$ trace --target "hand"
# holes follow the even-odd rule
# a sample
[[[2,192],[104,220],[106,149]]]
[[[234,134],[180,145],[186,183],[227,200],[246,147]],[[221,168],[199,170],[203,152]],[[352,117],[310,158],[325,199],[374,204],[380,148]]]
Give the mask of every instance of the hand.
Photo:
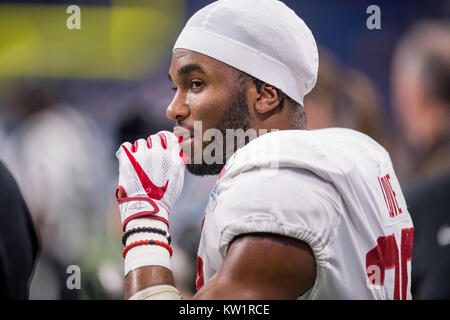
[[[120,208],[122,227],[124,232],[128,221],[138,218],[147,218],[159,220],[169,225],[168,216],[171,208],[180,195],[184,180],[185,167],[179,143],[180,139],[172,133],[167,131],[162,131],[146,139],[139,139],[132,146],[128,141],[122,144],[116,154],[119,161],[119,180],[116,195]]]

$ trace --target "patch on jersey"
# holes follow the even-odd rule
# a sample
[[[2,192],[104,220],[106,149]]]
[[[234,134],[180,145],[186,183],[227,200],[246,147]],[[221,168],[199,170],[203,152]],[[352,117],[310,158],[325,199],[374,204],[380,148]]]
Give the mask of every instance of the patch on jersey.
[[[210,197],[208,202],[206,210],[207,212],[211,212],[215,208],[217,201],[217,195],[218,183],[217,181],[213,188],[212,192],[210,193]]]
[[[210,194],[209,200],[206,208],[206,212],[210,212],[213,211],[216,205],[217,201],[217,194],[219,186],[221,179],[226,171],[231,165],[235,159],[236,151],[227,161],[223,167],[213,188]]]

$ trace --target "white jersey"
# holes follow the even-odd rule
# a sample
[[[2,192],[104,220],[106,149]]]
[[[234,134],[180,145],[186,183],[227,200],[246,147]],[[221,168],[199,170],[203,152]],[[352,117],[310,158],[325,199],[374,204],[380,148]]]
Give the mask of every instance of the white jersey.
[[[262,135],[237,151],[228,161],[211,193],[202,224],[202,231],[197,260],[197,290],[214,275],[223,263],[229,244],[237,235],[260,232],[273,233],[299,239],[309,244],[313,251],[317,267],[315,284],[298,299],[410,299],[411,259],[413,239],[413,225],[389,156],[386,150],[366,135],[349,129],[332,128],[319,130],[285,130]]]

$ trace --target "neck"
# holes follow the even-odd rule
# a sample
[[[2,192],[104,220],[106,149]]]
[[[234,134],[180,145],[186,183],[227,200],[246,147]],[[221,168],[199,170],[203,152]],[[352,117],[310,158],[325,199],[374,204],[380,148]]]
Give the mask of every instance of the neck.
[[[265,131],[269,132],[279,130],[307,130],[306,117],[302,117],[294,118],[297,116],[289,112],[283,112],[285,113],[279,114],[275,117],[269,117],[261,121],[257,120],[252,122],[252,127],[258,131]]]

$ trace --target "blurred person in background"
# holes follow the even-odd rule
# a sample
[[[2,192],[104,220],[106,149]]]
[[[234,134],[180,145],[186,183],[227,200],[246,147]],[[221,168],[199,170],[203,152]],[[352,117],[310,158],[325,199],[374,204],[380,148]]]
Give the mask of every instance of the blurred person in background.
[[[398,44],[393,59],[392,84],[394,113],[407,151],[406,157],[409,161],[409,182],[406,191],[406,199],[415,224],[412,276],[412,292],[415,299],[450,299],[450,199],[450,21],[424,21],[413,26]]]
[[[0,182],[1,186],[0,191],[0,299],[27,299],[29,294],[29,286],[35,265],[39,246],[36,233],[30,213],[16,182],[4,164],[0,160]]]
[[[333,127],[339,127],[350,128],[367,134],[385,147],[389,149],[389,144],[387,138],[385,125],[386,121],[378,91],[369,77],[362,72],[353,68],[345,67],[339,64],[336,58],[330,51],[322,46],[319,50],[321,60],[319,66],[318,77],[316,85],[309,95],[305,97],[305,107],[308,117],[308,129],[319,129]]]
[[[103,190],[102,178],[108,171],[108,163],[104,158],[105,153],[99,140],[96,125],[87,115],[69,105],[62,103],[56,94],[55,85],[32,81],[28,81],[19,85],[12,99],[7,102],[7,108],[15,117],[15,126],[7,136],[3,149],[2,156],[17,179],[35,221],[42,244],[42,250],[31,285],[30,299],[76,299],[80,297],[80,290],[69,289],[66,283],[68,277],[67,268],[73,264],[81,267],[81,257],[88,251],[91,235],[96,235],[96,221],[105,217],[98,217],[102,211],[106,213],[104,195],[98,190]]]
[[[319,129],[337,126],[337,122],[335,118],[335,110],[337,106],[339,98],[339,83],[340,79],[338,62],[336,61],[336,57],[329,51],[323,47],[319,47],[319,52],[320,60],[316,85],[309,95],[306,96],[304,102],[307,115],[308,129]]]
[[[410,178],[431,178],[450,169],[449,131],[450,127],[449,108],[450,92],[448,71],[450,63],[450,22],[425,22],[415,25],[398,44],[393,61],[392,84],[394,113],[402,135],[410,151],[415,156],[409,158],[412,162],[410,173]]]
[[[364,133],[375,140],[388,150],[390,149],[389,134],[387,127],[387,119],[381,104],[380,96],[375,85],[367,75],[357,69],[351,68],[341,68],[341,72],[343,80],[340,86],[340,99],[337,110],[336,117],[338,125],[344,127],[353,129]]]

